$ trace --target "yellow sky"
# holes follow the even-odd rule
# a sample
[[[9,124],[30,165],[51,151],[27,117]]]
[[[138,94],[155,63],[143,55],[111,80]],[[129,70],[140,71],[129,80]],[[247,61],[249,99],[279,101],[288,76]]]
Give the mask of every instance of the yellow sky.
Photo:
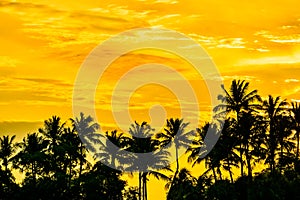
[[[72,116],[72,94],[74,81],[81,64],[89,53],[99,44],[114,35],[133,28],[155,27],[172,29],[185,34],[201,44],[212,58],[223,76],[224,83],[228,86],[231,80],[235,78],[242,78],[251,82],[252,88],[259,89],[259,93],[263,96],[270,94],[279,95],[290,100],[300,100],[300,81],[300,2],[296,0],[264,0],[243,1],[233,0],[226,1],[212,0],[113,0],[103,1],[85,0],[69,1],[53,0],[49,1],[41,0],[16,0],[10,1],[0,0],[0,134],[25,134],[30,131],[36,130],[43,120],[55,114],[66,120]],[[188,64],[178,58],[163,52],[146,51],[132,53],[118,59],[106,73],[108,74],[102,81],[102,85],[96,95],[97,113],[103,121],[102,128],[113,128],[113,122],[108,110],[109,100],[106,93],[110,91],[111,84],[118,80],[123,71],[135,66],[149,62],[157,62],[174,67],[188,78],[193,86],[200,91],[197,95],[200,103],[200,109],[208,111],[207,93],[204,83],[194,78]],[[130,101],[132,116],[138,120],[150,120],[148,113],[149,106],[159,103],[166,107],[167,116],[179,115],[177,109],[178,103],[167,89],[151,85],[140,88],[132,97]],[[152,193],[156,190],[150,187]]]

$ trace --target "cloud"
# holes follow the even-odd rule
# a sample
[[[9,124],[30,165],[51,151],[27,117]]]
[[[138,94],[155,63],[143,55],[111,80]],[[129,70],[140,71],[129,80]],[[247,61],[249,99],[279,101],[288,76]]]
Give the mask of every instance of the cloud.
[[[300,81],[297,79],[287,79],[283,82],[288,83],[296,83]]]
[[[282,64],[296,64],[300,63],[300,54],[298,53],[293,54],[295,55],[284,55],[272,56],[268,56],[257,58],[245,59],[241,59],[237,64],[238,66],[253,65],[266,65],[277,64],[275,65]]]
[[[32,78],[15,78],[18,80],[22,80],[34,82],[40,84],[40,83],[43,84],[50,84],[56,86],[71,87],[74,85],[72,84],[66,83],[63,81],[54,79]]]

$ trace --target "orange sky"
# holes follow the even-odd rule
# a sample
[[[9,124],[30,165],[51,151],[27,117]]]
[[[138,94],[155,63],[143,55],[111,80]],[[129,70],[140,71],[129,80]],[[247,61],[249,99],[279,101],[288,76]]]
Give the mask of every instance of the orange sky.
[[[31,131],[35,131],[42,121],[55,114],[60,116],[65,120],[72,116],[72,96],[73,86],[79,67],[86,57],[97,45],[114,35],[133,28],[153,27],[173,29],[185,34],[201,44],[215,62],[223,77],[224,82],[228,86],[231,80],[235,78],[242,78],[251,82],[251,88],[259,89],[259,93],[263,96],[270,94],[279,95],[290,100],[300,100],[300,2],[296,0],[264,0],[243,1],[233,0],[226,1],[212,0],[129,0],[125,1],[119,0],[98,1],[90,0],[65,1],[57,0],[46,1],[42,0],[15,0],[11,1],[1,0],[0,5],[0,73],[0,134],[17,134],[22,136]],[[171,66],[182,72],[200,92],[196,94],[200,103],[200,109],[207,111],[207,90],[201,81],[194,79],[193,72],[184,61],[163,52],[143,51],[145,52],[134,52],[117,60],[106,73],[109,74],[102,80],[102,90],[97,91],[96,100],[97,113],[100,119],[104,120],[102,125],[103,129],[113,127],[112,117],[103,117],[108,115],[109,99],[104,94],[108,93],[112,83],[118,80],[124,70],[146,62],[157,62]],[[177,103],[172,93],[163,88],[149,85],[139,89],[132,97],[130,102],[133,118],[139,120],[149,120],[148,111],[149,106],[159,103],[166,107],[167,116],[178,116]],[[154,194],[156,189],[150,186],[149,190]],[[156,197],[163,191],[159,190]],[[151,195],[150,200],[155,196]]]

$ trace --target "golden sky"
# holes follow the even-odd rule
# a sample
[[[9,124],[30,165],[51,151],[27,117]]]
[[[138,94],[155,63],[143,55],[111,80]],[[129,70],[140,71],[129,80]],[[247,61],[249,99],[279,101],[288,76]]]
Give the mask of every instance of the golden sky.
[[[49,1],[41,0],[16,0],[10,1],[0,0],[0,130],[1,134],[20,134],[24,135],[28,132],[35,131],[42,121],[55,114],[60,116],[65,120],[72,116],[72,99],[73,85],[78,71],[83,61],[98,44],[123,31],[135,28],[155,27],[176,30],[190,37],[202,45],[214,61],[223,77],[226,87],[234,77],[249,80],[253,89],[259,89],[259,93],[263,96],[270,94],[279,95],[290,100],[300,100],[300,2],[296,0],[281,1],[277,0],[255,0],[251,1],[231,0],[226,1],[212,0],[111,0],[105,1],[85,0],[69,1],[53,0]],[[109,99],[107,95],[111,89],[112,84],[118,80],[123,72],[135,66],[149,62],[156,62],[171,66],[184,74],[194,87],[200,91],[197,95],[200,103],[200,109],[207,111],[209,106],[206,87],[201,80],[193,77],[193,72],[186,62],[165,52],[149,51],[141,51],[131,53],[116,60],[108,70],[96,95],[97,113],[104,129],[114,127],[113,119],[109,113]],[[138,89],[130,100],[131,110],[134,119],[149,121],[148,108],[153,105],[159,103],[165,106],[167,112],[166,116],[178,116],[178,102],[172,93],[164,88],[149,85]]]

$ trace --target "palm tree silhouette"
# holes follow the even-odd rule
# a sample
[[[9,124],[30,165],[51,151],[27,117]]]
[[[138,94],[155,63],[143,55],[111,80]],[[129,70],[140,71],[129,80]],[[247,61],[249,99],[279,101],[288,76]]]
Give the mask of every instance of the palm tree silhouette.
[[[160,141],[160,145],[163,147],[169,147],[173,146],[170,144],[174,143],[175,145],[176,170],[174,175],[173,178],[174,179],[178,173],[180,168],[179,163],[179,148],[183,147],[188,148],[190,145],[191,141],[190,137],[194,135],[194,131],[185,132],[186,127],[190,124],[188,123],[184,123],[182,119],[175,118],[177,119],[169,118],[171,119],[167,119],[167,121],[166,128],[164,128],[164,132],[158,133],[155,137]]]
[[[281,100],[280,95],[275,98],[273,96],[269,95],[267,100],[264,100],[263,104],[263,108],[267,116],[266,115],[269,125],[269,132],[267,140],[266,140],[268,148],[268,153],[266,162],[270,165],[270,168],[271,172],[274,172],[275,166],[275,152],[277,148],[278,144],[278,135],[276,135],[278,126],[278,124],[276,123],[281,115],[286,114],[288,104],[286,100]]]
[[[96,157],[103,161],[112,166],[112,168],[120,170],[124,170],[132,161],[132,157],[130,157],[130,154],[125,153],[125,149],[129,148],[130,138],[128,137],[123,133],[118,133],[117,130],[114,130],[110,132],[106,130],[105,137],[109,140],[107,140],[105,145],[103,145],[100,152],[96,154]],[[109,150],[110,144],[107,142],[111,142],[114,145],[118,147],[116,151],[112,152]],[[117,161],[118,165],[116,163]]]
[[[79,177],[80,177],[82,173],[84,163],[86,163],[85,155],[86,155],[85,151],[88,150],[92,150],[90,151],[96,152],[95,144],[101,144],[101,140],[99,139],[101,135],[96,133],[96,131],[100,128],[99,124],[93,122],[93,118],[90,116],[85,117],[83,112],[81,112],[79,117],[77,117],[74,119],[70,119],[72,123],[73,128],[75,129],[81,141],[80,140],[79,152],[80,150]],[[85,148],[83,145],[84,143],[86,146]]]
[[[2,160],[2,164],[4,167],[5,173],[8,173],[9,171],[8,166],[12,160],[11,159],[16,149],[14,144],[14,140],[16,136],[14,135],[10,137],[9,135],[7,136],[2,136],[0,139],[0,159]]]
[[[188,162],[192,162],[192,166],[201,162],[204,161],[207,169],[201,176],[205,176],[210,170],[213,174],[215,182],[218,180],[217,176],[217,172],[221,181],[222,179],[221,167],[227,171],[228,171],[232,182],[233,182],[233,174],[231,170],[232,166],[238,167],[237,163],[239,159],[238,155],[234,152],[234,148],[236,141],[232,132],[234,128],[234,124],[235,120],[230,118],[225,121],[222,130],[218,130],[217,125],[213,124],[206,123],[202,128],[197,128],[197,136],[193,142],[193,145],[186,151],[189,155]],[[220,135],[219,140],[209,154],[204,158],[201,157],[202,152],[200,151],[205,151],[206,148],[202,148],[210,144],[210,142],[204,143],[204,139],[208,131],[209,127],[213,129],[216,135]]]
[[[279,116],[276,122],[277,126],[276,135],[278,141],[278,145],[280,145],[279,154],[279,167],[280,171],[287,167],[291,167],[295,160],[295,156],[292,152],[292,151],[296,146],[291,136],[293,133],[293,117],[289,115],[283,115]]]
[[[299,159],[299,150],[300,136],[299,138],[300,132],[300,103],[298,102],[293,102],[291,103],[292,107],[290,110],[291,113],[293,117],[295,131],[296,131],[295,135],[297,147],[296,145],[296,158]]]
[[[168,176],[165,175],[156,169],[161,169],[161,171],[171,171],[170,167],[164,167],[170,164],[168,160],[169,155],[168,151],[164,150],[159,150],[159,146],[160,142],[154,138],[154,132],[153,134],[154,129],[152,129],[150,125],[146,122],[138,123],[136,122],[130,126],[129,131],[132,137],[129,143],[129,147],[127,150],[132,152],[137,153],[137,159],[139,159],[139,156],[143,156],[143,153],[148,153],[153,152],[147,155],[148,156],[144,163],[139,163],[141,164],[135,163],[134,168],[130,167],[127,169],[133,170],[137,170],[139,174],[139,199],[147,200],[147,186],[148,176],[153,176],[158,179],[169,180]]]
[[[244,148],[244,154],[245,154],[248,173],[249,180],[252,181],[252,161],[254,165],[255,164],[259,162],[264,158],[262,154],[266,153],[266,149],[264,148],[265,136],[265,131],[267,127],[267,126],[263,117],[259,113],[251,111],[243,111],[240,118],[241,129],[241,133],[243,133],[243,137],[244,136],[242,141],[239,141],[243,144]]]
[[[31,134],[27,134],[27,136],[23,138],[22,142],[21,142],[17,144],[20,149],[21,149],[14,158],[14,167],[18,169],[22,172],[27,170],[27,174],[32,177],[31,178],[33,182],[33,186],[35,187],[36,186],[37,176],[39,175],[46,174],[48,173],[47,166],[47,157],[46,152],[48,144],[48,141],[44,140],[41,136],[38,135],[38,133],[33,133]]]
[[[44,121],[44,126],[43,128],[39,128],[39,132],[45,137],[45,139],[49,141],[48,151],[50,155],[49,154],[50,162],[50,167],[55,174],[57,175],[56,171],[57,172],[59,172],[62,170],[59,165],[58,161],[58,157],[60,153],[59,150],[60,138],[64,130],[65,123],[61,123],[61,118],[57,116],[53,116],[47,120]]]
[[[62,168],[64,173],[67,177],[68,178],[67,182],[68,186],[67,187],[70,193],[71,186],[71,182],[72,178],[76,175],[75,167],[76,168],[78,163],[84,164],[88,162],[85,158],[86,156],[85,152],[85,148],[81,146],[81,141],[73,126],[72,128],[69,127],[64,129],[64,132],[61,137],[60,152],[60,160],[62,164]],[[78,165],[81,166],[83,165]]]
[[[209,142],[204,144],[204,138],[205,138],[208,131],[209,127],[213,127],[215,133],[219,134],[215,125],[212,125],[208,123],[206,123],[203,127],[199,128],[197,128],[196,132],[196,136],[193,141],[191,146],[188,148],[186,153],[189,154],[188,158],[188,162],[192,163],[192,166],[196,165],[194,164],[199,164],[200,162],[205,161],[205,163],[207,170],[202,174],[204,175],[210,171],[212,171],[215,181],[217,180],[217,177],[215,169],[219,167],[220,167],[220,160],[215,157],[219,154],[215,154],[216,150],[215,148],[204,158],[200,157],[203,152],[200,152],[207,148],[203,148],[212,143]]]
[[[4,172],[2,171],[2,167],[0,168],[1,178],[1,187],[5,186],[7,187],[7,191],[11,191],[12,183],[14,183],[14,177],[12,174],[11,170],[9,170],[9,165],[13,160],[13,154],[15,153],[16,147],[14,143],[15,135],[11,136],[11,138],[8,134],[7,136],[2,136],[0,139],[0,160],[3,167],[4,165]]]
[[[261,97],[257,94],[258,92],[257,90],[253,90],[248,93],[249,87],[249,82],[245,82],[245,80],[233,80],[229,92],[225,89],[224,85],[221,86],[225,93],[225,95],[219,95],[217,99],[221,100],[221,104],[220,104],[214,108],[214,112],[220,112],[216,115],[222,115],[227,114],[225,115],[229,116],[234,113],[237,124],[236,134],[239,140],[239,141],[243,141],[243,136],[240,130],[240,119],[242,111],[254,111],[261,106],[256,103],[261,101]],[[245,175],[244,174],[244,170],[243,155],[244,153],[243,148],[243,144],[240,142],[239,152],[240,154],[240,164],[241,176]]]

